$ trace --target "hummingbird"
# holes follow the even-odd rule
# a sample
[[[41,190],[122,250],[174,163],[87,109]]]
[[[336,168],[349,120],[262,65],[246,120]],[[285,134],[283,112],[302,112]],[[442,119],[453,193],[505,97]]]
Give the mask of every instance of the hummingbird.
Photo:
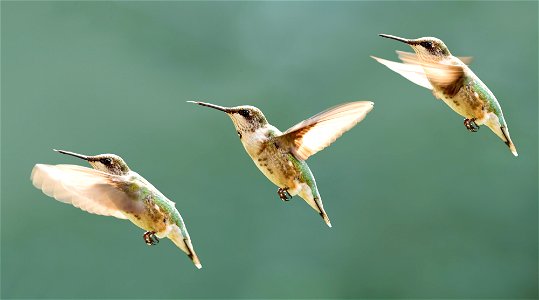
[[[464,123],[467,130],[471,132],[477,132],[480,125],[486,125],[507,145],[514,156],[518,156],[515,146],[511,139],[506,121],[503,115],[501,107],[493,93],[489,89],[472,71],[467,65],[472,61],[470,57],[454,57],[442,40],[434,37],[423,37],[415,39],[408,39],[386,34],[380,34],[380,36],[405,43],[412,47],[415,53],[397,51],[399,57],[403,64],[371,56],[380,63],[416,84],[431,90],[436,98],[443,100],[451,109],[465,118]]]
[[[143,177],[130,169],[123,159],[119,156],[114,154],[104,154],[89,156],[62,150],[53,150],[60,153],[76,157],[87,161],[94,169],[75,165],[63,164],[57,165],[35,164],[31,174],[31,179],[35,187],[42,190],[45,194],[61,202],[70,204],[90,213],[130,220],[134,224],[146,231],[143,235],[144,242],[150,246],[158,243],[160,238],[168,237],[179,248],[186,253],[199,270],[202,266],[195,251],[183,220],[174,203],[165,196]]]
[[[269,123],[261,110],[253,106],[246,105],[233,107],[225,107],[204,102],[188,101],[189,102],[219,110],[224,112],[231,118],[237,133],[246,151],[260,171],[273,183],[278,187],[277,194],[281,200],[287,201],[297,194],[306,201],[323,219],[328,227],[332,226],[323,204],[315,179],[306,161],[310,156],[327,147],[339,137],[358,123],[373,109],[373,102],[367,101],[350,102],[333,107],[303,121],[283,132]]]

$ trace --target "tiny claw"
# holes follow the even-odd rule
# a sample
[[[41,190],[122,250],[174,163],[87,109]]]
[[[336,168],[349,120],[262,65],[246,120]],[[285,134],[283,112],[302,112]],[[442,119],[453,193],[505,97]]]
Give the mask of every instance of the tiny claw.
[[[464,120],[464,124],[467,130],[471,132],[477,132],[479,129],[479,127],[475,121],[475,118],[471,118],[473,119],[466,119]]]
[[[149,231],[144,233],[143,238],[144,240],[147,245],[151,246],[155,245],[159,243],[159,240],[153,231]]]
[[[288,188],[279,188],[278,190],[278,194],[281,200],[286,201],[290,201],[288,200],[292,198],[292,195],[288,192]]]
[[[288,191],[288,189],[285,189],[285,191],[289,198],[292,198],[292,196]]]

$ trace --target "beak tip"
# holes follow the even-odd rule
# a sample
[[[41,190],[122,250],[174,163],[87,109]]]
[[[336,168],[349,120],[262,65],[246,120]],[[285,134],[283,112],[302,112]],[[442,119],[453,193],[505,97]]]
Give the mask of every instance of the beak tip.
[[[217,105],[209,103],[197,101],[188,101],[186,102],[197,104],[201,106],[209,107],[215,109],[225,112],[228,112],[229,108],[224,107]]]
[[[72,156],[86,160],[88,160],[88,156],[72,152],[63,150],[52,149],[55,151],[59,153]]]

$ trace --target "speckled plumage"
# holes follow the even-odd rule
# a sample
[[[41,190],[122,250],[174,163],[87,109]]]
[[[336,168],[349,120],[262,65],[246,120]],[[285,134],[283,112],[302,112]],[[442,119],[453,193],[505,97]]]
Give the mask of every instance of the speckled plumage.
[[[413,82],[426,88],[431,89],[435,97],[445,102],[453,111],[466,118],[465,123],[466,127],[470,120],[478,126],[485,125],[491,129],[509,148],[514,155],[519,156],[510,137],[507,124],[500,105],[493,93],[488,88],[460,58],[453,56],[441,40],[431,37],[427,37],[411,40],[389,35],[381,34],[381,36],[403,42],[411,46],[415,54],[397,51],[399,58],[405,63],[397,63],[374,57],[379,62]]]
[[[87,156],[67,151],[58,150],[58,152],[74,156],[88,161],[94,169],[73,165],[51,165],[37,164],[32,171],[31,179],[34,185],[48,195],[62,202],[71,204],[90,213],[114,217],[122,219],[128,219],[137,226],[147,231],[144,237],[147,244],[146,234],[154,235],[159,238],[168,237],[178,247],[188,255],[197,268],[201,268],[200,260],[195,252],[183,220],[174,203],[166,197],[150,183],[139,174],[129,169],[123,160],[119,156],[111,154],[105,154],[94,156]]]
[[[373,107],[373,103],[368,101],[360,101],[338,105],[301,122],[284,132],[269,124],[263,114],[258,108],[251,106],[223,107],[205,102],[192,102],[200,105],[213,108],[227,113],[232,120],[242,143],[246,151],[263,174],[272,182],[279,187],[278,193],[281,200],[288,200],[287,193],[291,196],[299,195],[315,210],[319,213],[327,225],[331,228],[331,223],[325,211],[314,177],[305,160],[312,155],[328,146],[345,132],[360,122]]]
[[[282,135],[281,131],[271,125],[266,125],[253,131],[242,133],[241,141],[246,151],[252,159],[255,164],[266,177],[278,187],[287,189],[291,196],[299,195],[302,198],[314,209],[318,212],[328,225],[332,225],[324,209],[322,201],[313,174],[305,161],[297,159],[289,150],[280,146],[278,137]]]

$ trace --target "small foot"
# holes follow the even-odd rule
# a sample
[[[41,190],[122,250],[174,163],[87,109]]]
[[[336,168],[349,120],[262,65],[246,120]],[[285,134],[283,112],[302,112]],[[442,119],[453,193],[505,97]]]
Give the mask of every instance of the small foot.
[[[159,243],[159,240],[153,231],[147,231],[149,232],[145,232],[143,236],[144,240],[147,245],[151,246],[155,245]]]
[[[475,123],[475,118],[471,118],[473,119],[466,119],[464,120],[464,124],[467,130],[471,132],[477,132],[479,130],[479,126]]]
[[[288,191],[288,188],[279,188],[278,190],[278,194],[281,200],[285,201],[289,201],[292,197]]]

